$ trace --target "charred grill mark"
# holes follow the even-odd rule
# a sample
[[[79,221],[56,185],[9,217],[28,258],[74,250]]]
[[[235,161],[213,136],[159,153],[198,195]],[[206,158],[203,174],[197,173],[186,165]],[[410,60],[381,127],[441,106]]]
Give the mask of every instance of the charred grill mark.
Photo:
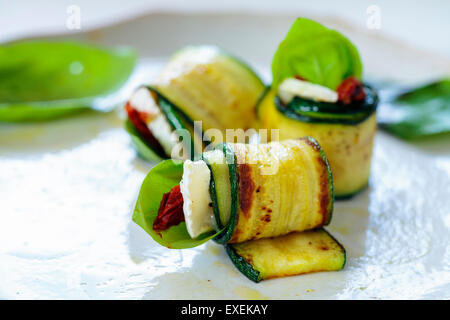
[[[321,155],[317,159],[322,170],[320,174],[320,185],[319,204],[320,206],[319,211],[322,217],[322,224],[324,225],[328,222],[329,218],[329,209],[331,198],[329,184],[330,183],[328,174],[327,165]]]
[[[242,235],[242,230],[238,228],[238,226],[236,223],[236,228],[234,229],[231,239],[227,242],[230,243],[235,243],[240,242],[239,240],[241,233]]]
[[[244,260],[248,263],[252,265],[253,265],[253,256],[249,254],[245,254],[247,255],[243,256]]]
[[[317,243],[317,249],[324,251],[326,251],[330,250],[330,249],[329,245],[325,242],[323,241],[321,241]]]
[[[249,219],[249,213],[253,203],[253,193],[255,189],[255,185],[252,179],[251,172],[252,171],[250,165],[244,163],[239,165],[238,168],[239,176],[238,174],[239,184],[239,202],[240,208],[245,217]]]

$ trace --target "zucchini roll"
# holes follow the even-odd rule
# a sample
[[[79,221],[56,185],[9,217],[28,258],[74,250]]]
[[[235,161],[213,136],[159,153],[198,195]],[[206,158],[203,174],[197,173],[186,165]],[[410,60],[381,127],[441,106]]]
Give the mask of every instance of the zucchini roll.
[[[202,154],[202,159],[195,161],[187,160],[183,162],[170,160],[163,161],[151,170],[144,181],[136,205],[133,220],[151,235],[154,240],[167,247],[177,249],[193,247],[212,239],[225,246],[226,250],[235,266],[250,279],[257,282],[264,279],[311,272],[338,270],[345,265],[345,249],[321,227],[330,223],[334,199],[332,175],[325,155],[318,143],[312,138],[307,137],[297,139],[261,144],[224,143]]]
[[[329,29],[311,20],[300,18],[294,24],[274,55],[272,65],[273,83],[270,89],[260,101],[257,109],[260,128],[279,129],[279,139],[290,139],[305,136],[315,137],[323,148],[329,160],[333,174],[336,199],[350,197],[365,187],[368,183],[373,142],[376,129],[376,111],[378,100],[376,92],[368,86],[361,83],[362,65],[357,50],[351,42],[337,31]]]
[[[246,64],[215,47],[209,46],[198,46],[184,48],[173,56],[151,86],[143,87],[137,90],[125,106],[128,116],[127,129],[132,136],[138,150],[147,159],[181,158],[177,154],[171,155],[180,138],[179,129],[189,130],[192,139],[182,136],[183,147],[195,147],[191,154],[200,154],[203,147],[202,141],[210,141],[209,129],[218,129],[225,138],[225,129],[246,129],[254,127],[256,116],[256,105],[265,89],[264,83]],[[201,127],[194,127],[194,121],[201,121]],[[214,144],[222,142],[214,135]]]
[[[284,140],[308,135],[316,138],[325,151],[332,168],[336,198],[341,199],[350,197],[365,187],[368,183],[371,161],[373,142],[377,126],[375,110],[377,103],[377,98],[374,92],[369,88],[365,86],[366,96],[363,102],[354,103],[350,106],[310,101],[297,97],[287,104],[283,104],[279,97],[275,96],[273,91],[267,93],[260,103],[258,111],[260,118],[261,127],[269,129],[279,129],[279,138]]]

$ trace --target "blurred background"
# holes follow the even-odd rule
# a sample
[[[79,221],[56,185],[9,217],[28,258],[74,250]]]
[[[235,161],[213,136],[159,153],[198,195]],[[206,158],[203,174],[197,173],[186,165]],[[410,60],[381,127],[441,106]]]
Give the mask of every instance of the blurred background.
[[[450,1],[444,0],[416,0],[412,1],[402,0],[391,1],[387,0],[363,0],[357,1],[343,0],[339,1],[327,0],[302,1],[290,0],[252,0],[248,1],[234,0],[221,1],[203,0],[129,0],[125,1],[115,0],[42,0],[38,1],[24,0],[0,0],[0,42],[33,35],[87,30],[97,27],[106,25],[132,17],[142,15],[150,11],[203,12],[215,13],[222,12],[251,12],[284,13],[333,17],[340,17],[360,27],[369,28],[374,32],[390,36],[398,41],[402,41],[450,57],[450,42],[447,37],[450,30],[450,21],[448,17],[450,10]],[[71,6],[77,6],[81,12],[81,30],[70,30],[67,26],[67,19],[71,12]],[[379,13],[381,24],[377,25],[377,17]]]

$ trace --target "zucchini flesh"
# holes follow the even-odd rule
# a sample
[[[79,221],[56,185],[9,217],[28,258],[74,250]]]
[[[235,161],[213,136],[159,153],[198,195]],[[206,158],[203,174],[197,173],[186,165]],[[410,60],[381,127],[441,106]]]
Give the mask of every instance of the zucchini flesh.
[[[237,163],[236,156],[234,152],[229,146],[228,144],[222,144],[221,148],[225,157],[226,163],[228,167],[229,180],[230,184],[230,189],[231,199],[230,206],[231,204],[230,217],[228,223],[225,228],[224,232],[215,237],[214,240],[218,243],[222,244],[226,244],[230,240],[233,235],[238,218],[238,189],[239,191],[237,168]]]
[[[346,253],[344,248],[323,228],[308,231],[291,233],[280,237],[262,239],[233,244],[226,244],[226,250],[234,265],[247,277],[251,280],[257,282],[267,279],[321,271],[335,271],[340,270],[344,267],[346,260]]]
[[[216,150],[214,151],[203,153],[203,159],[207,164],[211,172],[210,192],[216,221],[220,230],[225,226],[228,225],[231,214],[231,188],[229,171],[228,166],[225,161],[225,157],[222,150]]]

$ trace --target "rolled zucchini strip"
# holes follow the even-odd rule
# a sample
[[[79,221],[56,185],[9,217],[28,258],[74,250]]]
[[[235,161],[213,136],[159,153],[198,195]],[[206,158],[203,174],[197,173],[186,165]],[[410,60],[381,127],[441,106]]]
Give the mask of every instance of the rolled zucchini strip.
[[[161,160],[165,158],[184,159],[193,159],[196,155],[201,154],[203,147],[203,143],[209,140],[203,141],[202,137],[202,132],[196,129],[193,121],[168,99],[162,95],[154,88],[150,86],[143,86],[137,90],[128,102],[126,106],[128,113],[128,118],[126,124],[126,128],[133,138],[132,140],[140,153],[149,160]],[[139,114],[134,118],[132,111]]]
[[[129,116],[127,128],[131,135],[138,138],[160,158],[171,158],[171,149],[177,140],[177,136],[172,137],[171,132],[180,128],[193,130],[195,121],[201,121],[201,127],[196,128],[196,133],[200,138],[200,147],[196,147],[197,154],[201,153],[202,145],[202,135],[208,142],[213,135],[215,144],[223,142],[216,132],[208,129],[217,129],[224,138],[226,129],[246,129],[254,126],[256,117],[256,105],[266,87],[259,77],[243,62],[215,47],[209,46],[197,46],[184,48],[173,56],[159,75],[149,87],[139,89],[128,102],[128,107],[136,109],[146,119],[145,123],[154,139],[143,134]],[[155,105],[161,112],[148,109]],[[146,94],[141,90],[149,90],[151,94]]]
[[[314,137],[319,142],[326,154],[333,172],[334,190],[337,199],[350,197],[360,191],[368,184],[374,136],[376,131],[376,109],[378,101],[376,93],[370,87],[365,87],[366,99],[361,103],[346,106],[308,100],[296,97],[287,104],[283,104],[273,91],[268,91],[258,106],[258,115],[260,127],[268,129],[279,129],[279,139],[283,140],[306,136]]]
[[[236,128],[248,129],[253,127],[256,119],[256,105],[266,86],[251,68],[242,61],[214,46],[192,46],[183,49],[174,55],[154,83],[154,87],[182,110],[190,119],[203,121],[203,130],[214,128],[221,130]]]
[[[184,248],[197,246],[211,239],[226,246],[227,251],[234,264],[252,281],[318,271],[340,270],[345,262],[345,252],[340,244],[320,228],[330,223],[334,200],[332,177],[327,160],[321,148],[315,140],[309,137],[257,145],[239,144],[223,144],[214,150],[203,153],[202,160],[182,164],[167,160],[152,169],[143,183],[132,219],[146,230],[157,242],[169,248]],[[159,210],[158,206],[163,194],[168,192],[179,183],[184,202],[183,206],[185,221],[164,231],[155,232],[154,223]],[[269,262],[271,256],[277,259],[277,263]],[[318,231],[303,233],[314,228]],[[210,178],[207,182],[207,171]]]
[[[225,155],[229,160],[230,154],[234,154],[236,163],[229,165],[231,192],[236,200],[230,202],[237,204],[231,210],[229,221],[219,221],[220,226],[228,223],[226,231],[215,240],[221,243],[236,243],[264,238],[280,236],[295,231],[299,232],[327,225],[331,219],[333,204],[333,189],[332,178],[327,160],[322,150],[315,140],[311,138],[298,139],[257,145],[247,144],[226,144],[224,150]],[[216,193],[220,192],[220,188],[216,188]],[[217,180],[213,173],[213,181]]]

